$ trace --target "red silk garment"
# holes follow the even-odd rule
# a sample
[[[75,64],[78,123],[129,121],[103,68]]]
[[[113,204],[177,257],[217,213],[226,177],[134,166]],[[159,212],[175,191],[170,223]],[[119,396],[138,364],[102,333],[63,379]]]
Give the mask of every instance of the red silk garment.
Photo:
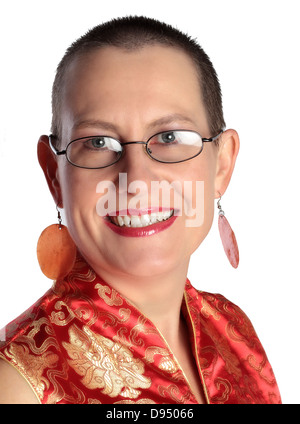
[[[41,403],[76,404],[98,403],[111,404],[187,404],[198,403],[177,361],[163,337],[150,320],[94,273],[79,255],[71,273],[64,280],[56,282],[50,290],[26,312],[6,327],[6,340],[0,347],[0,357],[13,365],[27,380]],[[280,396],[273,373],[265,353],[249,320],[241,310],[222,296],[196,291],[187,280],[182,307],[182,311],[189,329],[190,341],[194,354],[207,403],[216,404],[281,403]]]

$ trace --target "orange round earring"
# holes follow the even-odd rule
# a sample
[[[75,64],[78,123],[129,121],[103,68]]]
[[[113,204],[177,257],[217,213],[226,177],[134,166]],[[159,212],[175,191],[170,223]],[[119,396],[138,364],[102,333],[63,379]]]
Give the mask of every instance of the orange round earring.
[[[57,208],[58,214],[58,219],[59,223],[48,226],[40,235],[37,246],[37,256],[40,267],[44,275],[50,279],[56,280],[64,277],[70,272],[74,265],[76,257],[76,246],[69,234],[67,227],[61,224],[62,220],[59,210]]]

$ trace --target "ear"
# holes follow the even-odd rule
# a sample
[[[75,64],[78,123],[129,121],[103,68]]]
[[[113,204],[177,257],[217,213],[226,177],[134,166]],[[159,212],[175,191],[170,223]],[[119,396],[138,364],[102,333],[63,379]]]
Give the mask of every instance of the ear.
[[[47,183],[56,205],[59,207],[63,207],[62,201],[61,190],[58,177],[58,170],[57,161],[56,157],[51,148],[49,142],[49,137],[43,134],[39,139],[37,149],[38,159],[41,167],[44,173]]]
[[[218,148],[217,162],[215,184],[215,198],[217,198],[224,194],[229,184],[234,168],[240,145],[239,140],[239,136],[235,130],[229,129],[222,134]]]

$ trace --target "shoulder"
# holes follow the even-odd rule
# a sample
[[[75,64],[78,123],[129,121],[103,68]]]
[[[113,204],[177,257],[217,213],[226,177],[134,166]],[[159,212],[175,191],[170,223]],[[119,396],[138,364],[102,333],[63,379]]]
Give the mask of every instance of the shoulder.
[[[209,305],[215,309],[218,310],[223,313],[231,315],[234,313],[245,315],[241,308],[231,301],[222,295],[217,293],[211,293],[198,291],[198,295],[201,300],[202,305]]]
[[[39,402],[36,396],[30,386],[22,375],[10,364],[4,360],[0,358],[0,404],[38,404]]]
[[[232,397],[229,403],[254,403],[281,403],[280,396],[275,377],[267,356],[250,320],[241,308],[221,295],[195,290],[190,290],[189,305],[193,320],[198,331],[199,347],[201,351],[201,357],[206,368],[206,373],[212,377],[210,381],[214,384],[219,379],[221,366],[223,363],[222,381],[227,381],[232,390]],[[237,392],[234,387],[239,387]]]
[[[244,311],[237,305],[220,294],[206,292],[194,289],[190,290],[189,306],[193,308],[194,307],[200,320],[204,326],[209,326],[213,325],[223,329],[224,334],[230,335],[239,334],[241,339],[257,339],[257,335],[253,326],[250,320]]]
[[[46,315],[43,306],[44,298],[41,298],[33,305],[18,317],[7,325],[1,330],[0,353],[0,404],[35,403],[39,403],[37,395],[35,391],[31,377],[33,364],[30,358],[30,347],[35,333],[35,329],[39,321],[44,321]]]
[[[195,289],[190,283],[186,288],[187,299],[188,303],[193,305],[199,309],[201,313],[205,315],[209,314],[209,311],[215,310],[223,314],[232,316],[232,314],[236,314],[246,316],[244,312],[236,304],[229,300],[224,296],[218,293],[212,293]]]
[[[0,330],[1,340],[5,340],[0,343],[0,349],[11,341],[23,334],[26,333],[34,321],[36,321],[40,316],[44,316],[46,313],[45,309],[50,300],[53,296],[52,290],[48,290],[46,293],[31,306],[12,321],[8,323],[5,327]]]
[[[252,326],[250,320],[244,311],[236,304],[229,300],[221,294],[213,294],[205,292],[201,292],[202,305],[202,309],[204,313],[208,313],[213,310],[225,319],[231,322],[236,324]]]

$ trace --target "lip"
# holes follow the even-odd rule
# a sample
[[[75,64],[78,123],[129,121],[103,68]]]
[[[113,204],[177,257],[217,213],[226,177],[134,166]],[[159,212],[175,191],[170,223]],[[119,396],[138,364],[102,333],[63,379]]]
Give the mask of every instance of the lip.
[[[169,228],[175,221],[177,217],[174,213],[169,219],[144,227],[126,227],[124,226],[120,227],[112,223],[108,218],[104,219],[105,224],[113,231],[119,235],[126,237],[145,237],[153,235],[165,230]],[[116,210],[115,214],[109,214],[112,216],[118,216],[133,215],[138,216],[149,213],[154,212],[170,210],[169,208],[151,208],[149,209],[139,210],[133,209],[117,211]]]

